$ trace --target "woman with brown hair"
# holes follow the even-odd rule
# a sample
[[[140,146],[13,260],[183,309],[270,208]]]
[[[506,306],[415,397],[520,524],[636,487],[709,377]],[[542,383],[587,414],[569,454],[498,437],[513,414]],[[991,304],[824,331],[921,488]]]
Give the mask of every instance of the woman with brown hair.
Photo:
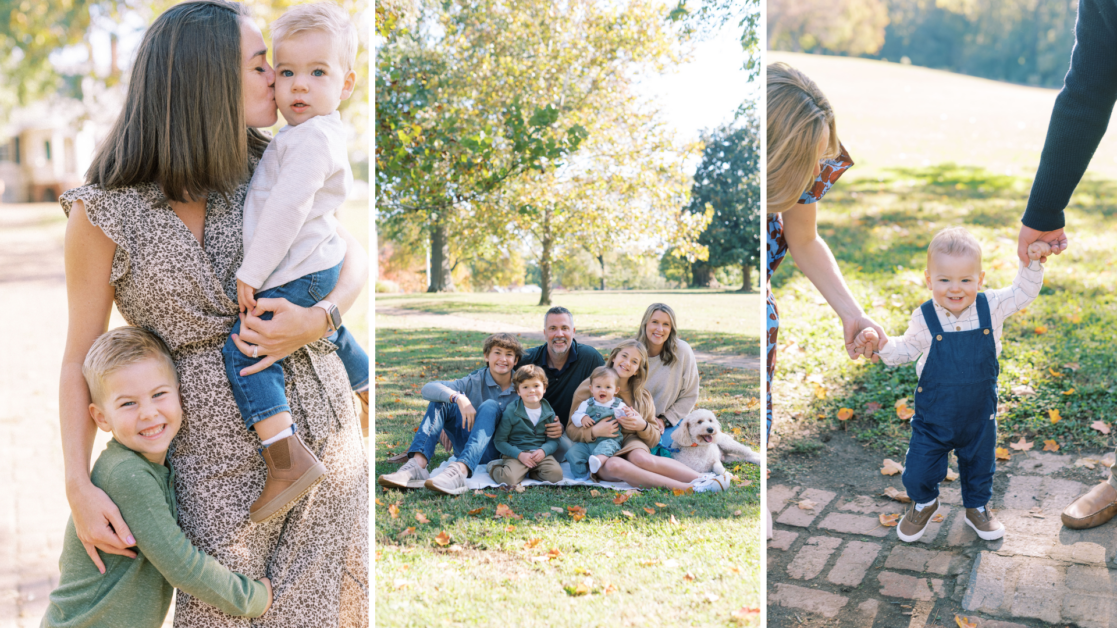
[[[652,394],[644,387],[648,377],[648,354],[642,342],[631,339],[623,341],[613,348],[605,364],[618,372],[617,395],[626,403],[625,416],[601,421],[588,428],[567,424],[566,433],[575,442],[592,442],[599,437],[613,437],[620,433],[624,435],[621,449],[607,460],[595,476],[603,481],[623,481],[633,486],[681,489],[693,488],[697,492],[724,490],[728,488],[727,477],[701,474],[673,459],[653,455],[650,449],[659,443],[662,430],[657,419]],[[589,378],[576,389],[570,407],[577,407],[591,396]]]
[[[60,387],[60,413],[68,498],[77,532],[93,562],[102,567],[97,551],[131,556],[134,543],[115,505],[89,480],[89,463],[95,427],[87,411],[91,397],[79,369],[90,346],[105,331],[113,302],[129,323],[157,333],[170,348],[180,375],[184,424],[171,449],[180,524],[192,542],[227,567],[255,578],[269,576],[275,584],[275,602],[269,614],[253,625],[368,625],[367,462],[346,374],[325,336],[329,330],[324,309],[298,307],[282,299],[260,300],[260,307],[273,313],[270,320],[242,314],[238,347],[247,355],[259,355],[258,371],[283,357],[292,417],[307,445],[329,469],[328,477],[285,516],[260,525],[250,524],[246,506],[261,489],[267,471],[257,450],[264,435],[244,431],[224,369],[221,347],[237,317],[235,273],[243,256],[242,211],[251,173],[269,140],[255,129],[275,124],[274,77],[262,36],[242,5],[221,0],[203,0],[175,5],[160,16],[146,33],[134,65],[124,109],[87,173],[88,185],[68,191],[60,200],[69,217],[65,241],[69,323]],[[360,242],[339,228],[349,247],[340,279],[327,299],[344,312],[354,303],[367,279],[367,260]],[[233,618],[179,591],[175,615],[176,627],[248,626],[248,620]]]

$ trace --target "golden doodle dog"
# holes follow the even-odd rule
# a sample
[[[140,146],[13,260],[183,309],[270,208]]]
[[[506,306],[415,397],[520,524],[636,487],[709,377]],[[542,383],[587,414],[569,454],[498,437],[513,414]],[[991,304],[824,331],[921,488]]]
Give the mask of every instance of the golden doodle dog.
[[[757,465],[761,464],[761,456],[745,445],[737,442],[729,435],[721,432],[720,424],[713,412],[708,410],[698,409],[690,413],[678,425],[672,436],[674,447],[678,449],[678,453],[672,453],[672,457],[699,473],[714,473],[720,475],[726,472],[722,463],[743,460]]]

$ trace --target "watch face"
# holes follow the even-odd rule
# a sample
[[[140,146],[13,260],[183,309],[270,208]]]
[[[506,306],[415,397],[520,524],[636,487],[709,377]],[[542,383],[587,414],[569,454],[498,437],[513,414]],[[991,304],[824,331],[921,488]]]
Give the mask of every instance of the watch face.
[[[335,330],[341,326],[341,316],[338,308],[335,306],[330,308],[329,313],[332,325]]]

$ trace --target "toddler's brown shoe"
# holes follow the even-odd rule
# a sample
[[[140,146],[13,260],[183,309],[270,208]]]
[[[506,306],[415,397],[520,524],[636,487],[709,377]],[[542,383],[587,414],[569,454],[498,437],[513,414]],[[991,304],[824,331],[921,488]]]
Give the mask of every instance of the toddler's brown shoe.
[[[261,495],[250,507],[250,520],[256,523],[260,523],[285,513],[303,496],[322,480],[327,472],[326,468],[306,446],[297,434],[292,435],[276,442],[260,451],[268,467],[268,476]]]
[[[933,503],[927,506],[920,511],[916,509],[916,504],[913,502],[905,514],[897,528],[898,537],[903,541],[908,542],[915,542],[922,536],[928,524],[939,508],[939,502],[937,498]]]
[[[368,438],[369,434],[369,390],[365,390],[357,393],[356,394],[361,404],[361,409],[359,417],[363,436]]]
[[[967,508],[965,512],[965,518],[966,522],[977,534],[981,538],[985,540],[995,540],[1004,536],[1005,532],[1004,525],[996,519],[991,510],[986,506],[983,512],[973,508]]]

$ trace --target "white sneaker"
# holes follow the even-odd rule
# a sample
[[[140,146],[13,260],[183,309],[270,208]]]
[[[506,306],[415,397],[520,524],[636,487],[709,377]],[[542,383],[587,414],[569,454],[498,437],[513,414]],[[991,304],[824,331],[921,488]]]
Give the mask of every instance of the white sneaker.
[[[730,484],[721,476],[716,476],[706,479],[700,479],[691,484],[695,493],[714,492],[718,492],[728,490]]]
[[[414,457],[408,460],[400,469],[393,473],[381,475],[377,480],[378,484],[386,488],[409,489],[415,489],[422,488],[426,480],[430,477],[428,472],[425,467],[420,465]]]
[[[425,481],[424,486],[429,489],[448,495],[458,495],[466,492],[468,488],[465,483],[466,474],[457,463],[450,463],[444,471]]]

